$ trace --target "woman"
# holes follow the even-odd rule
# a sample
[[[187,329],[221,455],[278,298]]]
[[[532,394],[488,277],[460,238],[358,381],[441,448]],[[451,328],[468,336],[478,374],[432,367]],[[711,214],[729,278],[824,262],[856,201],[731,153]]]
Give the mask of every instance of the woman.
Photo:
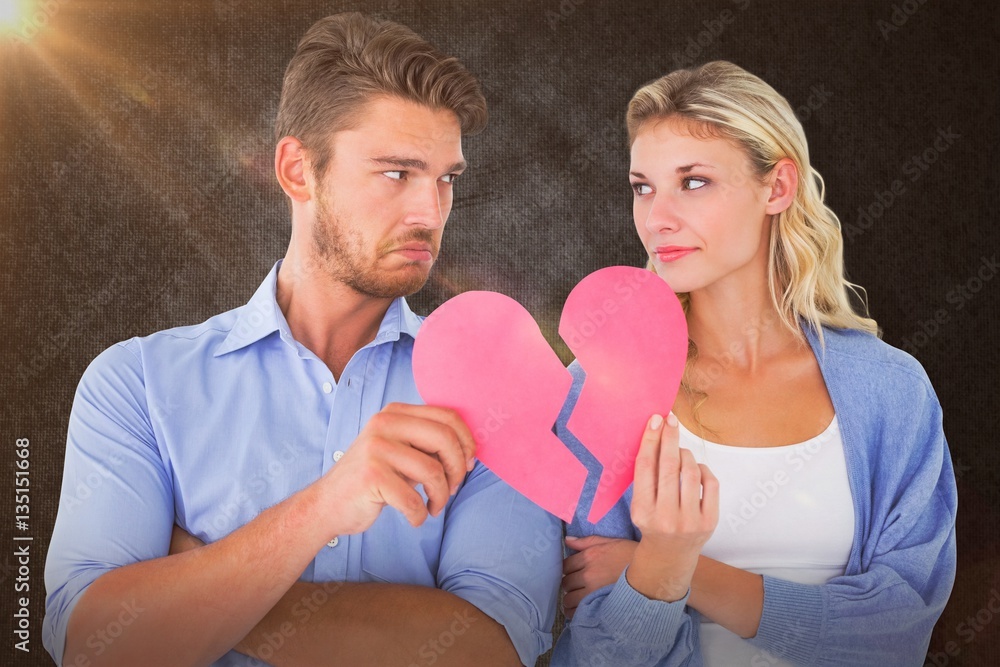
[[[728,62],[713,62],[694,69],[676,71],[639,89],[627,112],[636,229],[650,257],[649,266],[677,292],[687,315],[691,351],[671,415],[651,417],[637,460],[634,484],[611,512],[596,525],[585,520],[600,468],[595,462],[576,518],[568,530],[564,585],[568,623],[555,648],[553,665],[920,665],[954,582],[956,489],[939,403],[922,368],[912,357],[880,341],[876,323],[851,307],[856,288],[844,278],[840,224],[823,202],[823,180],[810,165],[804,132],[787,101],[760,79]],[[557,426],[562,439],[586,461],[586,451],[565,426],[585,377],[574,363],[574,390]]]

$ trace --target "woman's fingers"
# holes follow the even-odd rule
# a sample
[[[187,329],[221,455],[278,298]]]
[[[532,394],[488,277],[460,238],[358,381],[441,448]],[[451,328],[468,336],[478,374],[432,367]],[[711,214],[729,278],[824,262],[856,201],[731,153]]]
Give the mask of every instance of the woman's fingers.
[[[658,465],[660,454],[661,433],[663,429],[664,420],[661,415],[654,414],[649,421],[643,434],[636,460],[633,488],[633,503],[647,511],[656,505],[658,479]]]
[[[719,513],[719,483],[716,477],[705,464],[699,464],[701,475],[701,482],[703,489],[701,504],[701,511],[707,526],[710,526],[713,530],[718,523]]]
[[[675,415],[670,412],[660,433],[656,498],[658,507],[678,508],[680,499],[679,491],[680,481],[680,456],[678,422]]]
[[[682,448],[679,453],[680,463],[680,469],[679,473],[680,483],[679,495],[680,501],[680,511],[694,518],[698,516],[701,512],[702,479],[701,470],[690,450]]]

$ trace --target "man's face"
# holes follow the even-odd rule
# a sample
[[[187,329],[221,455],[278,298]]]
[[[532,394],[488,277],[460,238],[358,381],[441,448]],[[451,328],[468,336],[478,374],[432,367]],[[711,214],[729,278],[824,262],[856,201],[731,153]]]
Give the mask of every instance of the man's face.
[[[319,264],[332,278],[371,298],[391,298],[411,294],[424,286],[439,250],[442,232],[453,203],[453,182],[465,167],[462,151],[460,124],[455,114],[448,110],[435,110],[397,97],[383,96],[370,100],[359,112],[360,120],[353,129],[338,131],[331,139],[332,156],[325,177],[317,183],[315,217],[312,228],[312,240]]]

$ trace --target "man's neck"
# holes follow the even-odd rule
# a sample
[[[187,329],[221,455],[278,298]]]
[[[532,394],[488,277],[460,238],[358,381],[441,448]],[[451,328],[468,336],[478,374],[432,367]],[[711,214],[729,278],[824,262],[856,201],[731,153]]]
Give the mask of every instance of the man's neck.
[[[295,339],[325,362],[337,380],[356,351],[374,339],[392,300],[369,297],[340,282],[334,281],[318,266],[301,262],[290,254],[283,261],[277,276],[276,299]]]

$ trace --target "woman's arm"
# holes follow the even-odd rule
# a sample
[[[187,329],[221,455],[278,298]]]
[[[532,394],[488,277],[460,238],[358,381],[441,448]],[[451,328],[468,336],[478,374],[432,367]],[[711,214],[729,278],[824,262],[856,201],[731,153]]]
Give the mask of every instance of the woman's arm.
[[[718,516],[718,482],[707,468],[696,463],[690,452],[679,450],[676,418],[671,415],[666,428],[662,418],[655,415],[647,426],[637,459],[630,520],[644,533],[643,542],[634,549],[629,563],[613,586],[597,592],[577,607],[575,615],[561,635],[553,657],[553,665],[599,664],[593,660],[604,657],[606,664],[666,666],[687,664],[697,649],[697,630],[685,609],[688,592],[701,548],[714,529]]]
[[[911,402],[916,416],[908,421],[910,431],[896,434],[901,441],[912,443],[905,458],[881,463],[885,467],[898,464],[896,487],[882,481],[872,489],[876,517],[885,517],[880,525],[869,528],[870,539],[861,547],[860,570],[834,578],[822,585],[807,585],[752,573],[700,556],[686,605],[772,654],[801,664],[847,664],[856,665],[923,664],[930,633],[949,598],[956,571],[955,517],[956,503],[955,477],[941,423],[940,407],[928,385],[925,400]],[[586,608],[590,594],[613,582],[609,573],[624,570],[637,543],[631,540],[610,540],[594,536],[567,543],[578,552],[566,560],[563,586],[568,598]]]

